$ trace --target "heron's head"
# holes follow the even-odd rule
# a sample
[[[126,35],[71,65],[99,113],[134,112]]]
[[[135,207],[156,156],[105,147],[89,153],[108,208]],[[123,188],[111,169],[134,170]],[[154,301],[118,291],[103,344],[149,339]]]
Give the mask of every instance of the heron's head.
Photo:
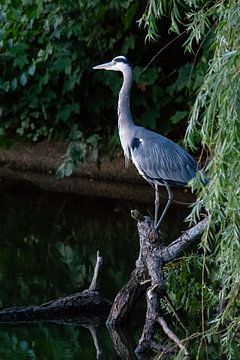
[[[131,65],[126,57],[122,56],[116,56],[112,61],[98,65],[94,66],[93,69],[104,70],[120,71],[123,72],[126,68],[130,68],[131,66]]]

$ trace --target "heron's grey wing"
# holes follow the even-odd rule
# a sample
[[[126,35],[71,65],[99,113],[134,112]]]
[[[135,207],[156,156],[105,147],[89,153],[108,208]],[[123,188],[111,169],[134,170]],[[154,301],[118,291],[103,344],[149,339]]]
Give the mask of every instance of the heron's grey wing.
[[[163,183],[164,181],[175,184],[184,185],[195,176],[197,169],[197,165],[195,161],[185,150],[175,143],[168,139],[156,133],[143,129],[144,131],[140,136],[133,138],[131,145],[131,157],[140,174],[150,181],[155,182]]]

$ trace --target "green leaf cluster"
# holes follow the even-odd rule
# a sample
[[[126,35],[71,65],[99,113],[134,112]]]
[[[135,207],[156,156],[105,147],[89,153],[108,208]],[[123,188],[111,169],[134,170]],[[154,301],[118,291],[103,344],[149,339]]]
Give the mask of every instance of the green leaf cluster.
[[[228,5],[223,1],[209,7],[208,14],[212,15],[214,22],[213,55],[208,67],[204,82],[200,89],[193,108],[187,134],[187,139],[190,145],[194,147],[196,138],[200,139],[204,147],[211,157],[206,169],[210,175],[210,182],[207,188],[200,188],[199,193],[199,205],[202,201],[211,221],[208,236],[202,244],[207,256],[210,252],[214,252],[215,259],[214,276],[214,283],[219,283],[219,292],[218,296],[219,302],[225,301],[224,309],[214,320],[213,324],[217,330],[223,323],[227,325],[223,337],[223,343],[228,352],[232,354],[231,347],[235,331],[239,325],[240,319],[239,294],[240,290],[239,285],[240,273],[239,269],[240,253],[240,194],[239,190],[240,170],[239,166],[240,148],[240,127],[239,116],[240,112],[239,99],[240,77],[239,67],[240,61],[239,40],[240,22],[239,3],[235,1],[228,1]],[[200,211],[196,205],[195,212]]]
[[[68,148],[64,157],[63,161],[57,170],[56,177],[62,178],[66,176],[71,176],[74,171],[76,170],[79,165],[84,163],[87,159],[91,161],[98,162],[99,148],[100,148],[99,143],[100,138],[98,134],[94,134],[88,137],[89,138],[84,138],[82,132],[73,129],[72,133],[73,137],[69,143]]]
[[[143,68],[156,48],[150,45],[143,47],[145,32],[139,28],[137,21],[146,7],[143,3],[130,0],[104,2],[100,0],[82,1],[61,1],[56,2],[49,0],[7,0],[0,4],[0,57],[1,61],[0,84],[0,138],[22,138],[23,140],[38,141],[44,138],[71,139],[73,130],[83,132],[81,144],[93,134],[100,136],[104,143],[116,145],[116,99],[122,79],[115,74],[92,71],[92,66],[120,54],[128,56],[137,65],[135,71],[135,83],[132,96],[134,118],[143,125],[166,134],[183,125],[192,102],[187,89],[180,85],[183,80],[186,85],[192,69],[183,63],[173,62],[170,69],[162,61],[153,67]]]
[[[117,15],[121,16],[118,21],[120,29],[125,29],[125,52],[134,45],[134,36],[129,33],[129,27],[131,26],[137,6],[130,1],[125,1],[120,5],[112,1],[109,7],[98,0],[88,2],[62,1],[55,2],[47,0],[34,1],[16,0],[8,0],[0,5],[0,53],[2,69],[0,76],[1,117],[1,134],[14,130],[19,135],[36,141],[44,137],[68,137],[70,130],[74,124],[79,124],[79,128],[93,128],[94,117],[101,112],[103,104],[96,102],[101,93],[91,96],[94,91],[94,85],[90,78],[90,70],[99,54],[104,55],[107,50],[112,50],[114,46],[119,40],[119,33],[115,35],[114,27]],[[106,18],[113,19],[106,28]],[[86,101],[92,97],[92,101]]]

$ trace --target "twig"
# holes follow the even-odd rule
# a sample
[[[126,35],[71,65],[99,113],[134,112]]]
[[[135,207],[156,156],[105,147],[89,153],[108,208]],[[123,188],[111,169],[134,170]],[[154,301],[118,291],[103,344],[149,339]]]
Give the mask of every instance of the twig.
[[[165,294],[164,297],[165,301],[169,304],[168,305],[173,313],[176,319],[179,323],[181,327],[182,327],[186,334],[187,334],[187,330],[183,324],[179,316],[178,315],[178,314],[174,308],[174,307],[171,300],[167,294]]]
[[[178,347],[182,350],[185,356],[189,356],[189,354],[186,348],[181,342],[175,333],[168,327],[167,322],[162,318],[164,317],[159,317],[157,320],[158,322],[161,326],[164,332],[171,340],[175,342]]]

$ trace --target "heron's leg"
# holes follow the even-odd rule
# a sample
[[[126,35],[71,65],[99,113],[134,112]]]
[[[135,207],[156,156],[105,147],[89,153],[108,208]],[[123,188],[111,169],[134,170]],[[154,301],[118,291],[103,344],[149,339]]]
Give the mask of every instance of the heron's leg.
[[[165,184],[168,194],[168,200],[166,205],[162,213],[160,218],[155,227],[155,230],[158,230],[161,223],[163,219],[166,214],[167,211],[172,203],[173,199],[173,194],[169,185],[165,182],[164,184]]]
[[[156,227],[158,219],[159,205],[159,192],[158,185],[155,184],[155,208],[154,223],[154,227]]]

